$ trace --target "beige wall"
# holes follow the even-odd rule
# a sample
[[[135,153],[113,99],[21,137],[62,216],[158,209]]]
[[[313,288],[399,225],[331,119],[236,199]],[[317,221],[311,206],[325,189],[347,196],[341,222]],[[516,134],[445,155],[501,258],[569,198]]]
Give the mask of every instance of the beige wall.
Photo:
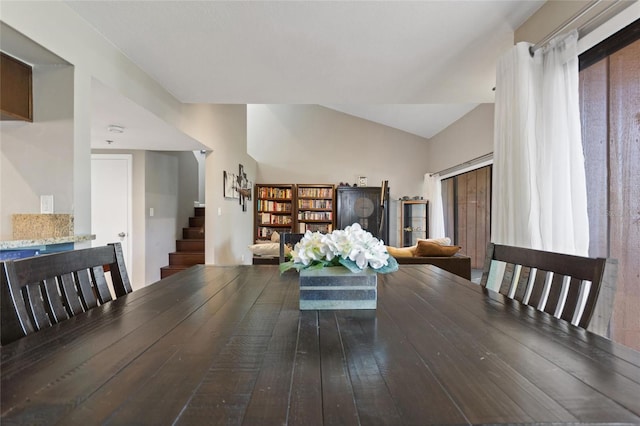
[[[207,146],[212,151],[207,153],[205,163],[206,186],[205,191],[205,238],[206,242],[205,261],[209,264],[251,264],[251,257],[247,247],[253,241],[253,217],[252,202],[248,202],[247,212],[243,212],[237,199],[224,199],[223,194],[223,170],[237,172],[240,164],[242,164],[249,180],[256,183],[256,161],[247,152],[247,107],[243,105],[224,105],[190,104],[185,106],[186,110],[184,131]]]
[[[3,122],[0,128],[0,240],[12,239],[11,215],[15,213],[40,213],[40,195],[54,195],[54,212],[74,214],[74,196],[73,177],[74,173],[73,112],[74,69],[69,66],[39,66],[33,70],[33,102],[34,122]]]
[[[369,186],[380,186],[382,180],[389,180],[390,200],[396,200],[403,195],[422,195],[423,176],[427,168],[427,140],[423,138],[398,130],[316,105],[248,105],[248,152],[258,163],[257,183],[324,183],[337,184],[341,182],[356,183],[358,176],[367,176]],[[390,244],[396,245],[397,207],[395,201],[390,208]]]
[[[494,104],[481,104],[470,112],[438,134],[429,140],[427,156],[428,160],[426,172],[434,173],[463,163],[486,154],[493,152]]]
[[[160,279],[160,268],[169,264],[168,253],[175,251],[175,243],[178,211],[179,177],[179,160],[174,153],[146,151],[145,160],[145,244],[146,248],[145,279],[149,284]],[[154,215],[152,218],[148,213],[150,208],[154,208]]]
[[[522,25],[514,32],[514,43],[525,41],[534,44],[540,41],[588,4],[592,2],[584,0],[577,0],[563,1],[556,0],[552,1],[548,1]]]
[[[73,84],[67,91],[72,97],[70,121],[72,128],[66,140],[70,143],[68,155],[58,151],[54,158],[62,158],[71,172],[49,175],[49,180],[69,186],[73,199],[73,212],[76,218],[76,231],[90,233],[90,170],[91,82],[93,78],[116,90],[170,124],[176,126],[215,150],[216,154],[207,159],[207,192],[205,196],[210,216],[221,206],[222,216],[229,214],[229,220],[206,220],[215,225],[207,228],[211,241],[207,248],[207,261],[211,263],[220,258],[226,263],[241,263],[246,251],[246,247],[251,241],[252,218],[251,211],[237,217],[237,206],[225,201],[222,196],[222,169],[238,170],[238,163],[243,163],[251,179],[255,181],[255,161],[246,154],[246,106],[211,106],[183,105],[81,19],[62,2],[24,2],[2,1],[2,21],[74,66]],[[30,176],[33,172],[24,164],[6,166],[3,148],[2,175],[9,169],[10,179],[2,179],[2,185],[23,174]],[[171,227],[172,234],[177,225]],[[3,223],[1,233],[5,233]]]
[[[62,2],[38,2],[2,1],[2,21],[14,29],[64,60],[74,67],[73,88],[68,92],[73,98],[72,132],[69,139],[73,143],[71,156],[64,157],[72,173],[71,179],[62,175],[55,177],[60,181],[66,180],[73,188],[73,210],[76,233],[89,233],[91,228],[90,160],[91,82],[94,78],[122,93],[126,93],[127,97],[166,121],[176,126],[181,122],[182,104],[140,69]]]

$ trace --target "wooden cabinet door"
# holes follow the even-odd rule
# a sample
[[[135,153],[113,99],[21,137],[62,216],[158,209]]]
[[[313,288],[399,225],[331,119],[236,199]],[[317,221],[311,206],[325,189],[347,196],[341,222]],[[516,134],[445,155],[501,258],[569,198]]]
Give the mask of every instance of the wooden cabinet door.
[[[368,231],[377,238],[382,239],[386,244],[388,241],[388,220],[389,216],[388,207],[388,187],[383,204],[382,199],[381,187],[338,187],[336,191],[337,207],[337,229],[343,229],[354,223],[359,223],[363,229]]]

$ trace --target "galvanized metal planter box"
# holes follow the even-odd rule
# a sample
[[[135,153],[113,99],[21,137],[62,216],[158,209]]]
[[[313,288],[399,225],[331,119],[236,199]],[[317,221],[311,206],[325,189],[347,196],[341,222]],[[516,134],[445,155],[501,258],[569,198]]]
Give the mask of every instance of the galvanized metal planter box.
[[[377,273],[369,268],[360,272],[354,273],[343,267],[326,267],[321,269],[300,271],[300,310],[325,310],[348,309],[376,309],[377,303]]]

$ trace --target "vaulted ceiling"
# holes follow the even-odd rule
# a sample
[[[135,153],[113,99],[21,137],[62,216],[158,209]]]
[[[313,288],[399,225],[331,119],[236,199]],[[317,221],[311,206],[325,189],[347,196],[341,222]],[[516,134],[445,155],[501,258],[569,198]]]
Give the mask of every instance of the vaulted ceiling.
[[[66,1],[68,5],[135,63],[183,103],[237,103],[318,104],[429,138],[445,128],[480,103],[493,102],[496,60],[503,51],[513,44],[513,32],[542,5],[544,1],[473,1]]]

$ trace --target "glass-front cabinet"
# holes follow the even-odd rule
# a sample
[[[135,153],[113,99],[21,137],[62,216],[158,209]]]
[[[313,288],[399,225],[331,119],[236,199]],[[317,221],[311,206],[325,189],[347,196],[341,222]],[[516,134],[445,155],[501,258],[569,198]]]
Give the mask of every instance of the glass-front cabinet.
[[[417,238],[423,239],[428,238],[429,234],[428,229],[428,201],[424,200],[402,200],[400,216],[401,220],[401,247],[407,247],[417,244]]]

